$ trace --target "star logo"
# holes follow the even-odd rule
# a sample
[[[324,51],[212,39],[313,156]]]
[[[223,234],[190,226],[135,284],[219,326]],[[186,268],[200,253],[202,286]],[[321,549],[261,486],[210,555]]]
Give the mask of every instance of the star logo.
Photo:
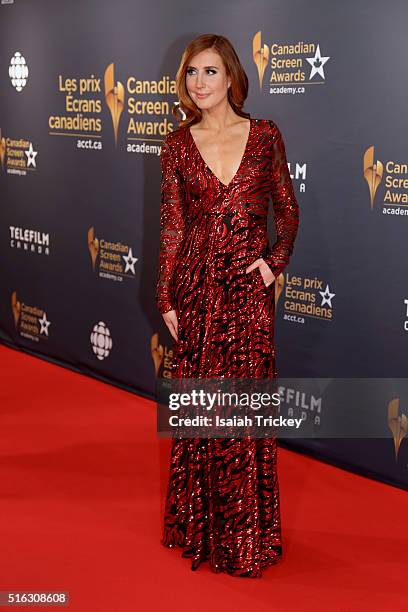
[[[127,256],[122,256],[126,263],[126,265],[124,273],[126,273],[129,269],[134,275],[135,273],[135,269],[134,265],[138,258],[134,258],[132,253],[132,249],[130,248]]]
[[[330,57],[322,57],[320,53],[320,45],[317,45],[317,50],[316,48],[315,56],[311,58],[306,58],[306,60],[312,67],[309,78],[311,80],[315,74],[319,74],[324,80],[325,78],[323,67]]]
[[[40,334],[43,334],[47,336],[49,335],[48,332],[48,327],[50,326],[51,322],[47,320],[46,314],[45,310],[42,317],[38,319],[40,323],[41,327],[40,330]]]
[[[323,306],[327,303],[331,309],[332,305],[331,300],[336,294],[330,292],[328,284],[326,284],[326,287],[324,292],[320,291],[319,292],[322,297],[321,307],[322,306]]]
[[[29,149],[25,151],[25,153],[27,157],[27,166],[28,168],[31,164],[33,167],[37,167],[36,166],[35,158],[38,153],[38,152],[33,150],[32,144],[30,141],[30,144]]]

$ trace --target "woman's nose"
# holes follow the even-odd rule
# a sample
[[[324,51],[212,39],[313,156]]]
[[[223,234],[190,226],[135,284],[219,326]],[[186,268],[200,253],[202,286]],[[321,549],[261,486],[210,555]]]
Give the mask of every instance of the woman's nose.
[[[196,83],[197,87],[202,87],[203,83],[203,76],[199,74],[198,73]]]

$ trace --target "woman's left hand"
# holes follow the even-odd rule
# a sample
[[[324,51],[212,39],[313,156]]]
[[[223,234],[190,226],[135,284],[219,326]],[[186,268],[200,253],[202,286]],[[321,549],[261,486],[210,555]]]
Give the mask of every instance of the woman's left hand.
[[[274,282],[275,277],[272,271],[268,265],[263,258],[259,258],[252,263],[246,270],[246,274],[247,273],[256,268],[259,267],[262,276],[264,281],[265,285],[268,286]]]

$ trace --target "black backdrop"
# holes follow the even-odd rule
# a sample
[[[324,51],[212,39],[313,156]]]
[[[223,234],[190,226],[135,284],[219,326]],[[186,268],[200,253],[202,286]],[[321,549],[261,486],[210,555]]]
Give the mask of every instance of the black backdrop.
[[[0,89],[1,221],[0,339],[4,343],[153,398],[157,376],[166,376],[171,357],[170,338],[154,305],[154,295],[158,253],[160,148],[164,134],[176,124],[170,110],[175,99],[174,77],[184,46],[197,34],[217,31],[232,40],[250,79],[250,92],[245,109],[254,117],[273,118],[284,135],[290,168],[301,211],[301,227],[279,302],[276,323],[278,370],[282,376],[400,378],[405,377],[408,322],[406,239],[408,223],[407,191],[406,103],[408,88],[406,74],[408,6],[403,2],[361,1],[337,4],[318,0],[206,2],[200,6],[187,0],[138,2],[56,1],[2,0],[0,7]],[[283,442],[351,469],[406,488],[408,481],[408,446],[403,440],[397,457],[391,437],[380,440],[315,440]]]

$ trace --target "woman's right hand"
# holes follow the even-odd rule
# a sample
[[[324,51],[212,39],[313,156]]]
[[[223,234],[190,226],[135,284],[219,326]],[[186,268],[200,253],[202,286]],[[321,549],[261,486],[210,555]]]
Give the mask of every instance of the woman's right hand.
[[[174,309],[167,312],[162,315],[167,326],[174,340],[178,341],[178,320],[176,310],[175,311]]]

